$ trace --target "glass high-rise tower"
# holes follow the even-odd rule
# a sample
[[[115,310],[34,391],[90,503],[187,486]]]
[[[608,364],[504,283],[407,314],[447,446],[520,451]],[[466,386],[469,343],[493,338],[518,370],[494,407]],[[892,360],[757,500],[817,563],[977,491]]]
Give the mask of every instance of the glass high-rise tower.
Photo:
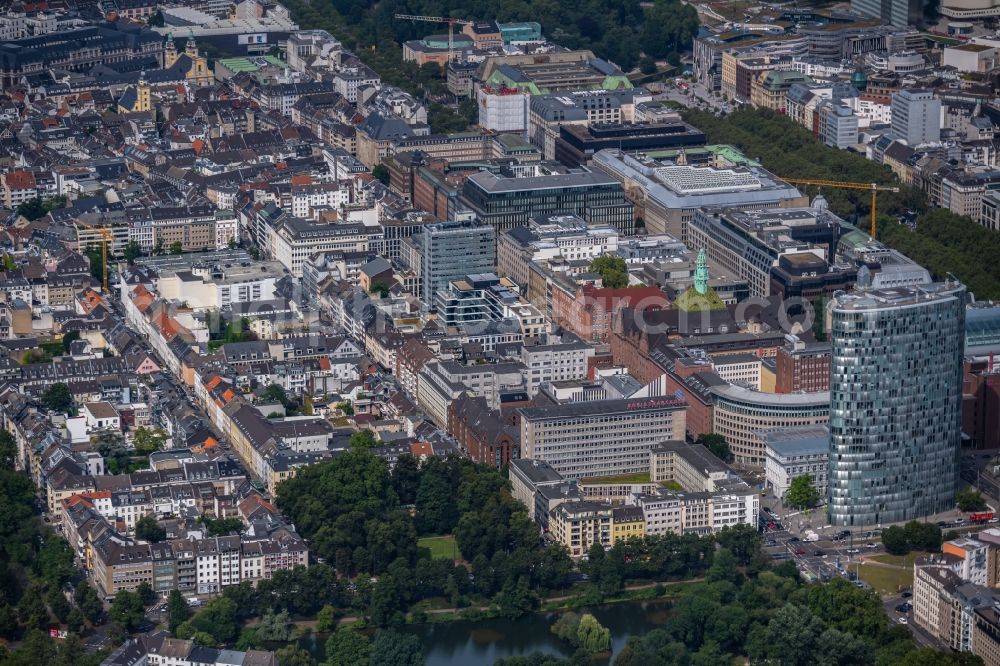
[[[965,287],[953,282],[884,289],[865,289],[835,295],[831,305],[831,373],[829,519],[834,525],[871,525],[916,519],[953,508],[958,476],[961,427],[962,365],[964,337]]]

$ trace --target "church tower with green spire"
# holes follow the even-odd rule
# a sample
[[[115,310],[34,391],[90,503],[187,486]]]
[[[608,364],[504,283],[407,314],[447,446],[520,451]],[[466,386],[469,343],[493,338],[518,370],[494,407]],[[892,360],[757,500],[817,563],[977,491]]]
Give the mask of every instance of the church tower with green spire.
[[[697,292],[702,295],[706,295],[709,289],[708,282],[707,256],[704,247],[699,252],[696,262],[696,268],[694,276],[694,287]]]
[[[678,309],[689,312],[722,310],[726,309],[725,304],[709,286],[709,277],[706,252],[704,248],[699,251],[696,261],[693,279],[693,285],[677,298],[675,305]]]

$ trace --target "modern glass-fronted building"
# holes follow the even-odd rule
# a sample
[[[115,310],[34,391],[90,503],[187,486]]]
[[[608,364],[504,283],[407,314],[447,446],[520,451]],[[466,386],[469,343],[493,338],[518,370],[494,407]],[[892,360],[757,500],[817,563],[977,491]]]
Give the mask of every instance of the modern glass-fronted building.
[[[425,305],[429,306],[434,303],[435,294],[440,290],[448,288],[450,282],[463,278],[470,274],[491,273],[496,269],[496,246],[495,233],[492,227],[472,222],[446,222],[426,226],[419,237],[421,256],[422,298]]]
[[[463,185],[462,203],[476,214],[477,219],[494,227],[498,233],[520,226],[527,226],[529,219],[542,219],[557,215],[577,215],[589,224],[615,227],[621,234],[633,234],[635,225],[633,205],[627,201],[623,187],[619,182],[602,172],[583,169],[567,170],[561,165],[545,164],[519,168],[516,173],[494,174],[485,170],[470,176]]]
[[[834,525],[874,525],[920,518],[953,508],[958,476],[961,423],[962,370],[965,312],[965,287],[953,282],[886,289],[871,289],[836,294],[831,305],[831,336],[832,340],[830,432],[829,519]]]

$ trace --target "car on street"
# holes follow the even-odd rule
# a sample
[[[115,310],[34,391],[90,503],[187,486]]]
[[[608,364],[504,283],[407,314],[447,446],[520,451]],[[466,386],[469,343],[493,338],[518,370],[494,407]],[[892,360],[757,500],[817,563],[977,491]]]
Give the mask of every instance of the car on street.
[[[859,548],[848,548],[846,552],[850,555],[858,554],[861,552]]]
[[[805,554],[805,550],[801,548],[798,548],[794,551],[796,555],[800,556]]]
[[[814,557],[815,556],[820,557],[825,557],[826,553],[822,550],[818,549],[813,552]]]
[[[902,598],[908,598],[912,597],[912,591],[906,590],[901,593]]]
[[[908,603],[902,603],[895,606],[895,611],[902,613],[907,613],[912,609],[912,605]]]
[[[799,541],[801,540],[797,537],[791,536],[788,540],[789,543],[794,543]]]
[[[899,624],[904,625],[908,624],[908,621],[906,617],[899,617],[898,620]]]

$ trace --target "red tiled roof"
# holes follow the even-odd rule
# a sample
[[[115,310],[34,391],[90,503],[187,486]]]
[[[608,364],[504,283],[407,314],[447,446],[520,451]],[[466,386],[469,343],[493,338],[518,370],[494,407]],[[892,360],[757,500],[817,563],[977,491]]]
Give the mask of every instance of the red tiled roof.
[[[432,456],[433,454],[433,448],[428,442],[416,442],[410,445],[411,456],[417,457]]]
[[[132,291],[132,299],[139,311],[144,313],[148,310],[155,300],[154,296],[141,284],[138,284]]]
[[[98,306],[103,304],[103,299],[100,294],[93,290],[88,290],[81,299],[81,304],[86,313],[88,313]]]
[[[587,306],[591,307],[598,302],[607,310],[616,304],[626,306],[631,306],[641,301],[647,307],[668,307],[670,302],[666,294],[660,289],[656,287],[634,287],[613,289],[609,288],[600,288],[585,286],[582,290],[584,297],[587,301]]]
[[[4,178],[7,185],[11,190],[32,189],[36,188],[36,182],[33,174],[26,171],[16,171],[5,174]]]

